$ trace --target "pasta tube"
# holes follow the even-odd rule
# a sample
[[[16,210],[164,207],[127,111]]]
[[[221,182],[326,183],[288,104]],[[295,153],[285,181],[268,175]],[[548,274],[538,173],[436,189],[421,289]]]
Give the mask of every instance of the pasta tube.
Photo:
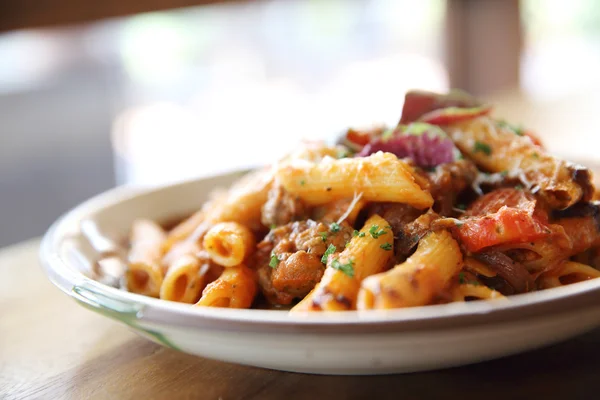
[[[358,310],[371,309],[384,309],[427,305],[447,286],[450,281],[460,270],[463,264],[463,258],[458,244],[447,231],[439,231],[430,233],[421,240],[415,253],[403,263],[386,272],[369,277],[362,282],[357,305]]]
[[[188,254],[180,257],[170,266],[160,288],[160,299],[189,303],[195,303],[199,298],[205,280],[204,271],[200,271],[200,260],[192,255]]]
[[[199,301],[195,305],[202,306],[232,308],[250,308],[257,292],[257,286],[253,271],[243,264],[235,267],[225,268],[223,272],[219,278],[206,286]]]
[[[393,253],[393,233],[386,220],[377,215],[373,215],[366,222],[362,230],[351,239],[348,246],[339,254],[330,254],[327,260],[327,267],[321,280],[313,290],[305,299],[295,306],[291,311],[334,311],[354,309],[361,281],[369,276],[383,271],[391,260]]]
[[[174,228],[169,234],[163,246],[163,252],[168,252],[177,242],[185,240],[196,241],[201,241],[208,230],[214,225],[221,222],[237,222],[255,231],[262,229],[261,218],[261,208],[268,198],[268,193],[273,181],[273,174],[271,169],[263,169],[248,174],[237,181],[228,191],[215,193],[212,199],[200,210]]]
[[[161,246],[166,237],[165,233],[161,227],[152,221],[143,219],[140,219],[133,222],[130,238],[130,243],[131,247],[128,256],[128,266],[126,274],[127,289],[132,292],[149,296],[158,297],[163,277],[163,272],[161,266],[161,259],[162,257]]]
[[[452,291],[452,300],[455,302],[462,302],[469,298],[474,298],[482,300],[493,299],[506,298],[501,293],[488,287],[484,285],[478,284],[466,283],[457,285]]]
[[[538,146],[534,145],[530,138],[526,136],[520,136],[508,127],[502,126],[489,117],[484,116],[451,125],[444,127],[459,149],[473,159],[477,165],[491,172],[500,173],[504,172],[519,178],[533,190],[539,191],[552,208],[564,209],[576,203],[580,200],[589,201],[593,194],[593,185],[591,181],[591,173],[586,168],[563,161],[549,155]]]
[[[205,235],[203,241],[203,246],[213,261],[218,264],[227,267],[232,267],[240,264],[254,251],[255,239],[253,234],[246,226],[233,222],[224,222],[213,226]]]
[[[543,289],[562,286],[595,278],[600,278],[600,271],[588,265],[571,261],[565,261],[555,268],[541,275],[538,281],[538,286]]]
[[[236,222],[246,226],[252,230],[257,231],[263,228],[261,221],[261,212],[263,204],[268,200],[268,194],[273,182],[273,174],[271,169],[266,169],[253,172],[244,177],[231,188],[225,200],[217,204],[213,207],[207,210],[206,220],[213,224],[221,222]]]
[[[325,159],[319,163],[303,162],[290,163],[281,165],[277,171],[276,176],[287,191],[300,197],[308,205],[319,205],[343,198],[351,198],[356,194],[362,194],[362,199],[366,201],[391,202],[405,203],[420,209],[430,208],[433,203],[433,197],[416,184],[412,168],[406,163],[390,153],[379,152],[364,158]]]

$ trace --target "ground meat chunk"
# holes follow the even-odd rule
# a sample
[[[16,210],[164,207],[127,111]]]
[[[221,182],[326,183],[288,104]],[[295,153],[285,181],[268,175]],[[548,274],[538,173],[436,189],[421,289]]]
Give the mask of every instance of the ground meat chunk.
[[[424,212],[408,205],[399,203],[371,203],[367,209],[367,214],[369,217],[375,214],[380,216],[387,221],[392,228],[395,237],[404,229],[405,225],[413,221]]]
[[[289,304],[296,298],[301,298],[308,294],[320,280],[325,268],[320,259],[330,244],[334,245],[338,251],[342,251],[346,243],[351,239],[353,230],[349,224],[343,222],[339,226],[311,220],[293,222],[272,230],[258,245],[253,262],[258,274],[259,285],[264,295],[273,304]],[[275,262],[271,261],[273,256],[277,257]]]
[[[303,297],[314,288],[314,287],[320,280],[324,271],[324,266],[321,262],[320,257],[303,251],[297,251],[279,263],[278,267],[274,269],[271,278],[272,286],[275,290],[283,292],[295,297]]]
[[[424,237],[427,233],[431,231],[431,225],[433,221],[439,219],[439,215],[430,210],[430,211],[420,216],[406,225],[399,231],[395,237],[395,254],[397,258],[397,262],[402,262],[411,254],[422,237]]]
[[[434,199],[435,203],[433,208],[442,216],[453,216],[455,213],[453,209],[458,195],[464,190],[471,186],[477,177],[478,171],[474,163],[469,160],[459,160],[454,162],[443,164],[436,167],[434,171],[426,172],[421,172],[428,180],[428,189]]]
[[[268,199],[262,208],[261,221],[266,227],[284,225],[290,222],[300,220],[305,218],[307,214],[307,209],[303,202],[297,197],[292,195],[288,192],[280,185],[274,185],[268,193]]]

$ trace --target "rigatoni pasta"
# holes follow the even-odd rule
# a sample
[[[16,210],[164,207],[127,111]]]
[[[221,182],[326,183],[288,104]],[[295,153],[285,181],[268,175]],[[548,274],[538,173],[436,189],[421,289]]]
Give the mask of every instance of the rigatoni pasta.
[[[294,313],[404,308],[456,302],[508,300],[510,295],[562,286],[600,277],[600,205],[589,169],[551,156],[533,132],[510,124],[492,115],[492,108],[471,97],[420,92],[407,94],[400,122],[396,126],[349,130],[334,144],[309,141],[273,165],[247,174],[229,189],[213,194],[201,209],[166,232],[155,222],[140,218],[131,227],[124,288],[131,292],[204,307],[250,308],[254,307],[284,309]],[[119,250],[109,257],[122,259]],[[111,275],[109,282],[124,281]]]

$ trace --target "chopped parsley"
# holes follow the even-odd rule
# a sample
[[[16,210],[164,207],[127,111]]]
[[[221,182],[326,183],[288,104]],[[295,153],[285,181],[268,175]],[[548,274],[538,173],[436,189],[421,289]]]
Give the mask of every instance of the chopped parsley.
[[[279,262],[278,256],[272,253],[271,256],[269,264],[269,267],[274,268],[276,268]]]
[[[465,224],[462,222],[456,222],[455,225],[455,227],[460,228]]]
[[[458,275],[459,282],[460,284],[464,284],[466,282],[465,278],[465,274],[464,272],[460,272]]]
[[[539,159],[539,154],[536,152],[535,151],[532,155],[532,157],[537,159],[538,157]]]
[[[476,141],[474,146],[473,153],[482,152],[488,156],[492,155],[492,150],[490,146],[488,144],[478,141]]]
[[[271,224],[270,227],[271,230],[273,230],[277,228],[277,225],[275,224]]]
[[[460,203],[456,205],[456,208],[460,210],[466,210],[467,207],[466,204],[462,203]]]
[[[336,251],[336,246],[332,244],[330,244],[323,255],[321,259],[321,262],[324,264],[328,263],[327,262],[328,256],[332,254]]]
[[[340,159],[348,157],[350,154],[348,150],[344,149],[339,149],[336,155],[337,159]]]
[[[383,243],[385,244],[380,245],[380,249],[381,248],[384,250],[388,251],[392,249],[392,244],[388,243]]]
[[[330,231],[334,233],[335,233],[339,232],[341,228],[339,224],[335,222],[334,222],[330,224]]]
[[[523,128],[521,127],[512,125],[503,120],[498,120],[500,121],[497,121],[498,126],[499,126],[503,128],[509,129],[519,136],[524,136]]]
[[[472,280],[466,283],[476,286],[482,285],[478,282],[479,281],[474,280]]]
[[[345,274],[350,277],[354,277],[354,273],[353,262],[351,259],[348,263],[344,264],[339,261],[339,259],[336,259],[332,261],[331,267],[337,270],[339,270]]]
[[[345,243],[345,248],[351,247],[350,246],[351,242],[349,241]]]
[[[300,180],[300,185],[303,186],[307,183],[306,182],[303,178],[303,180]]]
[[[363,232],[359,232],[358,230],[354,230],[353,235],[355,237],[361,237],[359,238],[365,237],[365,233]]]
[[[523,190],[524,188],[524,186],[520,184],[519,184],[515,186],[515,189],[518,190]]]
[[[509,173],[509,171],[508,170],[504,170],[500,172],[500,174],[502,177],[506,177]]]
[[[373,225],[369,230],[369,232],[374,239],[377,239],[378,237],[387,233],[384,229],[379,229],[379,226],[377,225]]]
[[[319,236],[320,235],[323,242],[326,242],[328,237],[328,233],[326,232],[319,232]]]

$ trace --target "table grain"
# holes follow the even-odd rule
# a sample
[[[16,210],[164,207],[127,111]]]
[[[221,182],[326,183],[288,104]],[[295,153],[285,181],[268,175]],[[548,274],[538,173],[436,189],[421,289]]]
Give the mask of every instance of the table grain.
[[[319,376],[273,371],[209,360],[161,347],[132,333],[126,326],[82,308],[48,281],[38,262],[39,240],[33,240],[0,250],[0,399],[230,399],[296,399],[409,398],[484,398],[488,399],[543,398],[598,399],[600,367],[600,329],[560,344],[516,356],[470,366],[423,373],[362,377]]]

